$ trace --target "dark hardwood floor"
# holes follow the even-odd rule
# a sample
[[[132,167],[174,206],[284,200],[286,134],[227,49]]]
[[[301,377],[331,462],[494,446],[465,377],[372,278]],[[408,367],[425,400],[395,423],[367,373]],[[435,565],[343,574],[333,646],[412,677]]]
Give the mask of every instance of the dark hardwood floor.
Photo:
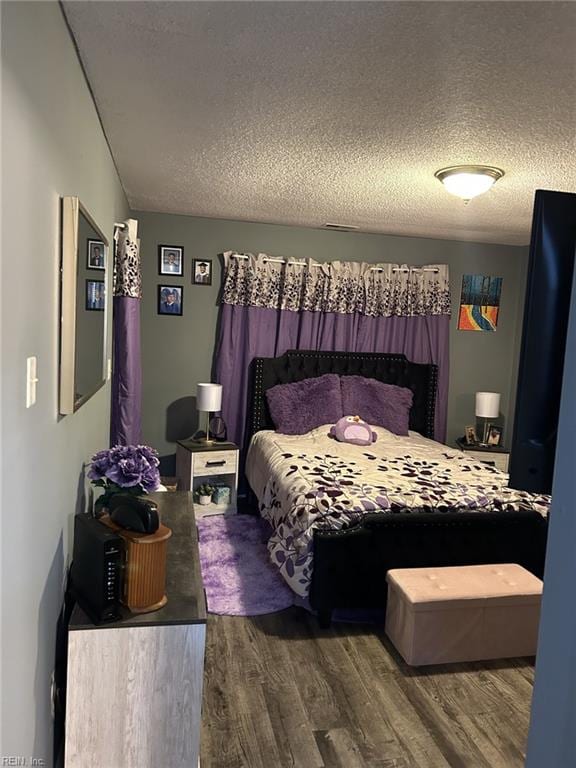
[[[252,618],[210,616],[208,621],[201,755],[201,768],[364,768],[514,768],[523,766],[533,683],[533,665],[526,659],[413,668],[406,665],[381,630],[372,625],[334,624],[330,630],[319,629],[316,619],[296,608],[274,614]]]

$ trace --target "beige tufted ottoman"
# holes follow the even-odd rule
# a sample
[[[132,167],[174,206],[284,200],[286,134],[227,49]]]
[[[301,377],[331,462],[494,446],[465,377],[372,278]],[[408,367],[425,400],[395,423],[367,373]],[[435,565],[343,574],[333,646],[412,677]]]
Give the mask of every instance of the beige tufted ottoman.
[[[542,584],[539,579],[518,564],[431,568],[397,569],[387,572],[388,598],[386,618],[386,633],[409,665],[422,665],[535,655],[536,651]]]

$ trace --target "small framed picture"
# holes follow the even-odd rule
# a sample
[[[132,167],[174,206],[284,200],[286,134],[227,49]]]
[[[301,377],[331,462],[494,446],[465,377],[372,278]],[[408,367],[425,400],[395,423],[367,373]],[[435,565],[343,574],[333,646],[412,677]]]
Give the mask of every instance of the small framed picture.
[[[183,286],[158,285],[158,314],[163,315],[174,315],[181,316],[183,313]]]
[[[501,444],[502,434],[503,428],[498,425],[488,424],[487,433],[487,445],[494,446],[498,446]]]
[[[100,280],[86,280],[86,302],[85,307],[87,311],[104,311],[105,307],[105,282]]]
[[[87,269],[100,270],[105,270],[105,247],[103,241],[92,239],[87,239]]]
[[[474,426],[466,426],[465,429],[465,439],[467,445],[475,445],[478,441],[476,433]]]
[[[158,245],[159,271],[159,275],[168,275],[183,276],[184,248],[179,246]]]
[[[192,280],[193,284],[198,285],[212,285],[212,260],[205,260],[193,259]]]

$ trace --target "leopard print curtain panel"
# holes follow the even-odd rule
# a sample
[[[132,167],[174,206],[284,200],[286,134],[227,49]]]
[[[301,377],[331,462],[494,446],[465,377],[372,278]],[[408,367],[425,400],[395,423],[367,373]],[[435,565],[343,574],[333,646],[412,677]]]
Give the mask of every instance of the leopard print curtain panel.
[[[137,238],[131,239],[132,233],[127,225],[123,230],[118,230],[115,239],[115,253],[113,269],[113,295],[142,299],[142,286],[140,266],[139,243]]]

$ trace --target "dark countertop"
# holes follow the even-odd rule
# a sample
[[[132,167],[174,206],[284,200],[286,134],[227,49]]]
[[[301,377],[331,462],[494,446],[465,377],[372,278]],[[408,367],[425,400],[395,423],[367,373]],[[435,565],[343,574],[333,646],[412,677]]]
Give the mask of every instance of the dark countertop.
[[[499,445],[489,445],[483,446],[478,443],[472,444],[467,444],[464,438],[458,438],[456,441],[457,446],[462,450],[484,452],[509,453],[509,449],[503,446]]]
[[[166,585],[167,604],[162,608],[151,613],[133,614],[123,607],[125,616],[122,620],[95,625],[78,605],[74,607],[69,624],[69,630],[98,629],[179,624],[194,624],[206,622],[206,606],[198,550],[198,541],[192,494],[188,492],[159,492],[150,494],[149,498],[157,503],[162,523],[170,528],[174,534],[168,541]]]

